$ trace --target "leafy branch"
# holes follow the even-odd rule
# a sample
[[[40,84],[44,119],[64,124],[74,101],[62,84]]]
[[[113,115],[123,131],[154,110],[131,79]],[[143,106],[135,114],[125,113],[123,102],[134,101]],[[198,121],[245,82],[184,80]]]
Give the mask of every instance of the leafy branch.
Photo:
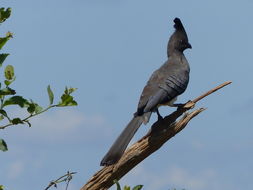
[[[25,99],[23,96],[17,95],[15,90],[9,86],[16,80],[16,78],[13,65],[7,65],[4,70],[4,82],[0,81],[0,121],[2,122],[3,120],[7,121],[5,125],[0,125],[0,129],[4,129],[8,127],[20,124],[26,124],[31,127],[30,119],[47,111],[52,108],[57,107],[76,106],[77,104],[72,95],[76,88],[71,88],[66,87],[58,103],[54,104],[54,94],[51,88],[48,84],[47,91],[49,99],[49,105],[44,108],[37,103],[32,100]],[[26,109],[27,115],[25,118],[16,117],[13,118],[7,113],[6,108],[13,105],[18,106],[22,109]],[[53,181],[47,186],[46,190],[52,186],[57,187],[57,183],[58,184],[62,182],[66,182],[66,190],[67,190],[70,180],[71,182],[72,176],[77,172],[66,172],[68,173]],[[11,13],[11,8],[0,8],[0,24],[6,21],[10,17]],[[7,32],[5,37],[0,37],[0,51],[4,47],[8,40],[14,37],[11,32]],[[8,53],[0,53],[0,69],[4,62],[9,55]],[[2,139],[0,139],[0,150],[4,151],[8,150],[6,142]],[[0,184],[0,190],[4,190],[4,186]]]
[[[4,129],[8,127],[20,124],[25,124],[31,127],[30,119],[47,111],[52,108],[57,107],[76,106],[77,104],[72,94],[77,88],[71,88],[66,87],[58,103],[54,104],[54,94],[49,85],[47,88],[47,91],[49,99],[49,105],[44,108],[37,103],[30,99],[30,101],[22,96],[16,94],[16,92],[11,86],[16,79],[13,65],[7,65],[4,70],[4,81],[0,81],[0,122],[5,122],[5,124],[0,124],[0,129]],[[6,108],[10,106],[18,106],[22,109],[26,109],[27,116],[23,118],[17,117],[11,117],[7,112]],[[0,8],[0,24],[6,21],[10,17],[11,13],[11,8]],[[5,37],[0,37],[0,51],[11,38],[13,38],[13,34],[11,32],[7,32]],[[0,69],[4,62],[9,55],[8,53],[0,53]],[[8,150],[7,144],[4,140],[0,138],[0,150],[4,151]]]
[[[75,106],[77,105],[77,102],[76,102],[71,94],[72,93],[77,89],[75,88],[66,88],[62,96],[61,97],[61,101],[57,104],[53,104],[54,95],[49,85],[47,89],[48,90],[48,94],[50,103],[48,107],[44,108],[44,109],[36,103],[31,100],[29,101],[21,96],[13,96],[10,98],[6,100],[4,100],[5,96],[0,97],[0,115],[1,119],[8,118],[6,119],[10,122],[8,124],[1,126],[0,125],[0,129],[4,129],[11,126],[21,124],[28,124],[29,127],[31,127],[31,123],[29,121],[32,117],[36,116],[45,112],[54,107],[58,107]],[[9,105],[17,105],[21,107],[22,108],[27,108],[27,113],[28,111],[29,115],[23,119],[19,118],[15,118],[11,119],[3,108]]]
[[[54,100],[54,96],[53,92],[50,87],[49,85],[47,88],[49,100],[49,105],[45,108],[43,108],[32,100],[29,101],[21,96],[12,96],[9,98],[5,100],[6,96],[11,94],[15,94],[16,92],[8,87],[4,88],[4,90],[0,89],[0,120],[7,119],[8,123],[4,125],[0,126],[0,129],[4,129],[11,126],[21,124],[26,124],[30,127],[32,126],[30,122],[30,119],[34,117],[47,111],[52,108],[57,107],[76,106],[78,102],[76,102],[71,94],[77,89],[75,88],[68,88],[66,87],[64,92],[61,97],[61,99],[57,104],[53,104]],[[6,106],[10,106],[11,105],[17,105],[22,108],[26,108],[27,111],[29,115],[24,118],[14,117],[16,118],[11,118],[4,109]],[[0,139],[0,150],[4,151],[8,150],[6,142],[2,139]],[[3,90],[7,95],[3,95]],[[11,93],[6,93],[7,92],[13,92]]]

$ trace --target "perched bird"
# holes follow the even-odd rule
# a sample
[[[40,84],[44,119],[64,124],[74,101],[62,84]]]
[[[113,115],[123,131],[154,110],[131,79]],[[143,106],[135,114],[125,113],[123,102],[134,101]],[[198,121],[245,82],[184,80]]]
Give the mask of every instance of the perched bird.
[[[158,69],[154,72],[148,81],[142,92],[136,112],[133,118],[125,128],[116,140],[102,160],[100,164],[102,166],[106,166],[114,164],[120,159],[128,145],[130,141],[142,123],[146,124],[148,122],[152,112],[157,112],[158,116],[158,120],[162,118],[158,111],[158,107],[162,105],[177,106],[174,103],[178,95],[182,94],[186,90],[189,80],[189,76],[190,68],[188,62],[183,54],[184,50],[188,48],[192,48],[190,43],[188,42],[188,38],[185,30],[179,18],[174,18],[174,25],[175,31],[170,38],[168,44],[167,48],[167,52],[168,60]]]

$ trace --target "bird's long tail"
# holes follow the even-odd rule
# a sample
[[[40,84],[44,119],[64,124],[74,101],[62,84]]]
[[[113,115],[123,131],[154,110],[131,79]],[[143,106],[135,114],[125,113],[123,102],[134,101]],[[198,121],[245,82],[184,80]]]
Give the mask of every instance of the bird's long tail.
[[[102,160],[100,164],[102,166],[106,166],[111,165],[115,163],[120,159],[128,145],[131,140],[136,132],[143,122],[143,116],[137,116],[132,119],[125,128],[113,144]],[[151,113],[147,113],[143,115],[147,115],[144,117],[150,117]]]

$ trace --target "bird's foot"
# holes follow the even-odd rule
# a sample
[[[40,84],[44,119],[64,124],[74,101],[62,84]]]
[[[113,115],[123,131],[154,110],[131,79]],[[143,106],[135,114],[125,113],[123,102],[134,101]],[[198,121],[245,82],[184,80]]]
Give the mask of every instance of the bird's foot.
[[[172,107],[177,107],[177,109],[183,109],[181,108],[190,109],[194,108],[195,104],[193,101],[190,100],[188,101],[187,102],[183,104],[179,103],[180,104],[173,104]]]

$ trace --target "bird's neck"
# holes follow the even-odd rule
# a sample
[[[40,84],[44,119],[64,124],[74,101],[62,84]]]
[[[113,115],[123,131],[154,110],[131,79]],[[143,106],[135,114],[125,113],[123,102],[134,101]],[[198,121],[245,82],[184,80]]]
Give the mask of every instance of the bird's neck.
[[[182,52],[178,50],[174,49],[170,50],[172,49],[168,49],[167,54],[168,58],[175,55],[178,56],[183,56],[184,55],[183,52]]]

